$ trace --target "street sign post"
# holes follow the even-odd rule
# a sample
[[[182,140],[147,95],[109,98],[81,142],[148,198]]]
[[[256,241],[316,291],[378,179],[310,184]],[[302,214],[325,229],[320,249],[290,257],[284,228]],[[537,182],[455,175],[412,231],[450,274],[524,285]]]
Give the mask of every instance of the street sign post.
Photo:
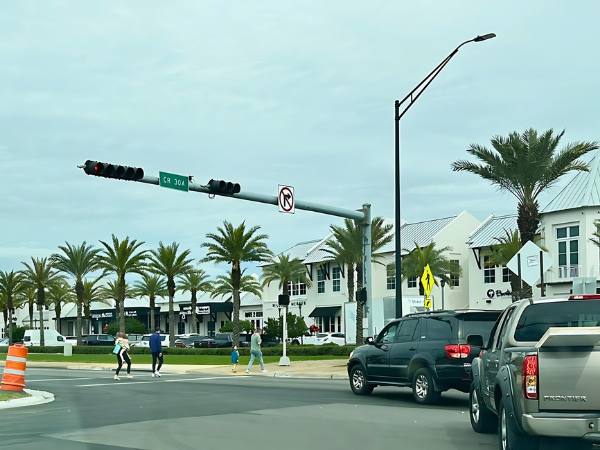
[[[189,180],[187,176],[185,176],[164,172],[159,172],[159,186],[187,192],[189,191]]]
[[[427,298],[429,298],[434,285],[435,284],[433,275],[430,268],[429,264],[426,265],[423,275],[421,278],[421,281]]]
[[[292,186],[278,185],[278,202],[279,212],[294,214],[295,212],[295,206],[294,189]]]

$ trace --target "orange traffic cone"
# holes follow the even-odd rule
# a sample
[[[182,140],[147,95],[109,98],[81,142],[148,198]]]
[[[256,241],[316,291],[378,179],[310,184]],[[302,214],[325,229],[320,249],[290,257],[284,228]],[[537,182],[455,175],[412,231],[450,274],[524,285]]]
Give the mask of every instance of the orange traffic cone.
[[[21,344],[16,344],[9,348],[1,383],[1,389],[8,391],[22,391],[25,386],[25,373],[28,350]]]

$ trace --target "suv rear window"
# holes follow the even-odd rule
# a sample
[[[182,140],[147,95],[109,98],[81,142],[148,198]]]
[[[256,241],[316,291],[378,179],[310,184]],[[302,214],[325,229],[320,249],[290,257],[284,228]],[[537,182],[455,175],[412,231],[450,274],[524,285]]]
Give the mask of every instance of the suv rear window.
[[[425,319],[427,324],[427,337],[431,340],[450,340],[458,337],[457,326],[457,320],[453,317],[431,317]]]
[[[550,327],[571,327],[575,328],[584,327],[592,327],[599,326],[600,320],[600,301],[594,300],[571,300],[563,302],[557,302],[534,304],[527,307],[523,312],[519,319],[515,333],[515,340],[521,342],[538,342]]]
[[[466,314],[459,317],[463,321],[462,330],[462,335],[465,340],[470,335],[480,335],[484,337],[484,343],[488,341],[492,328],[500,315],[499,311],[498,313],[478,313]]]

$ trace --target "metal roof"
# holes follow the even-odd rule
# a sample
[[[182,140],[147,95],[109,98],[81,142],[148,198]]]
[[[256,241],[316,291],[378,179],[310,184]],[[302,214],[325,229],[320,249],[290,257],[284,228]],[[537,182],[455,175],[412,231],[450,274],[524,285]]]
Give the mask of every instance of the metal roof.
[[[240,305],[241,307],[250,306],[262,306],[263,303],[260,297],[252,293],[244,293],[241,298],[240,301]]]
[[[284,255],[289,255],[290,259],[298,258],[303,261],[307,256],[310,250],[317,244],[321,242],[321,240],[310,240],[312,241],[301,242],[275,256]],[[262,267],[271,265],[273,261],[270,261],[259,264],[258,267]]]
[[[457,216],[450,217],[414,223],[406,223],[401,228],[401,232],[402,254],[404,255],[416,248],[415,242],[421,247],[431,244],[434,240],[438,233],[451,223]],[[378,254],[395,252],[395,238],[376,252]]]
[[[517,215],[510,215],[495,217],[492,215],[481,224],[469,237],[468,243],[470,248],[481,248],[499,244],[496,238],[501,238],[508,232],[518,229],[517,224]]]
[[[571,180],[545,208],[540,212],[545,213],[551,212],[591,206],[600,206],[600,149],[589,163],[590,168],[590,172],[578,172]]]

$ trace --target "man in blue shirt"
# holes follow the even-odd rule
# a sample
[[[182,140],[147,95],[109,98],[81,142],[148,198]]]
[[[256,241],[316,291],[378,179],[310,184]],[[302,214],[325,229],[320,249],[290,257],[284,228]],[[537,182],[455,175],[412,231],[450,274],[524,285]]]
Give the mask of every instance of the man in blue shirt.
[[[159,326],[157,326],[154,334],[150,338],[149,344],[152,357],[152,377],[161,377],[160,370],[162,366],[163,362],[162,346],[161,341],[161,336],[160,334],[161,330]],[[159,364],[157,369],[156,367],[156,362],[158,358]]]

